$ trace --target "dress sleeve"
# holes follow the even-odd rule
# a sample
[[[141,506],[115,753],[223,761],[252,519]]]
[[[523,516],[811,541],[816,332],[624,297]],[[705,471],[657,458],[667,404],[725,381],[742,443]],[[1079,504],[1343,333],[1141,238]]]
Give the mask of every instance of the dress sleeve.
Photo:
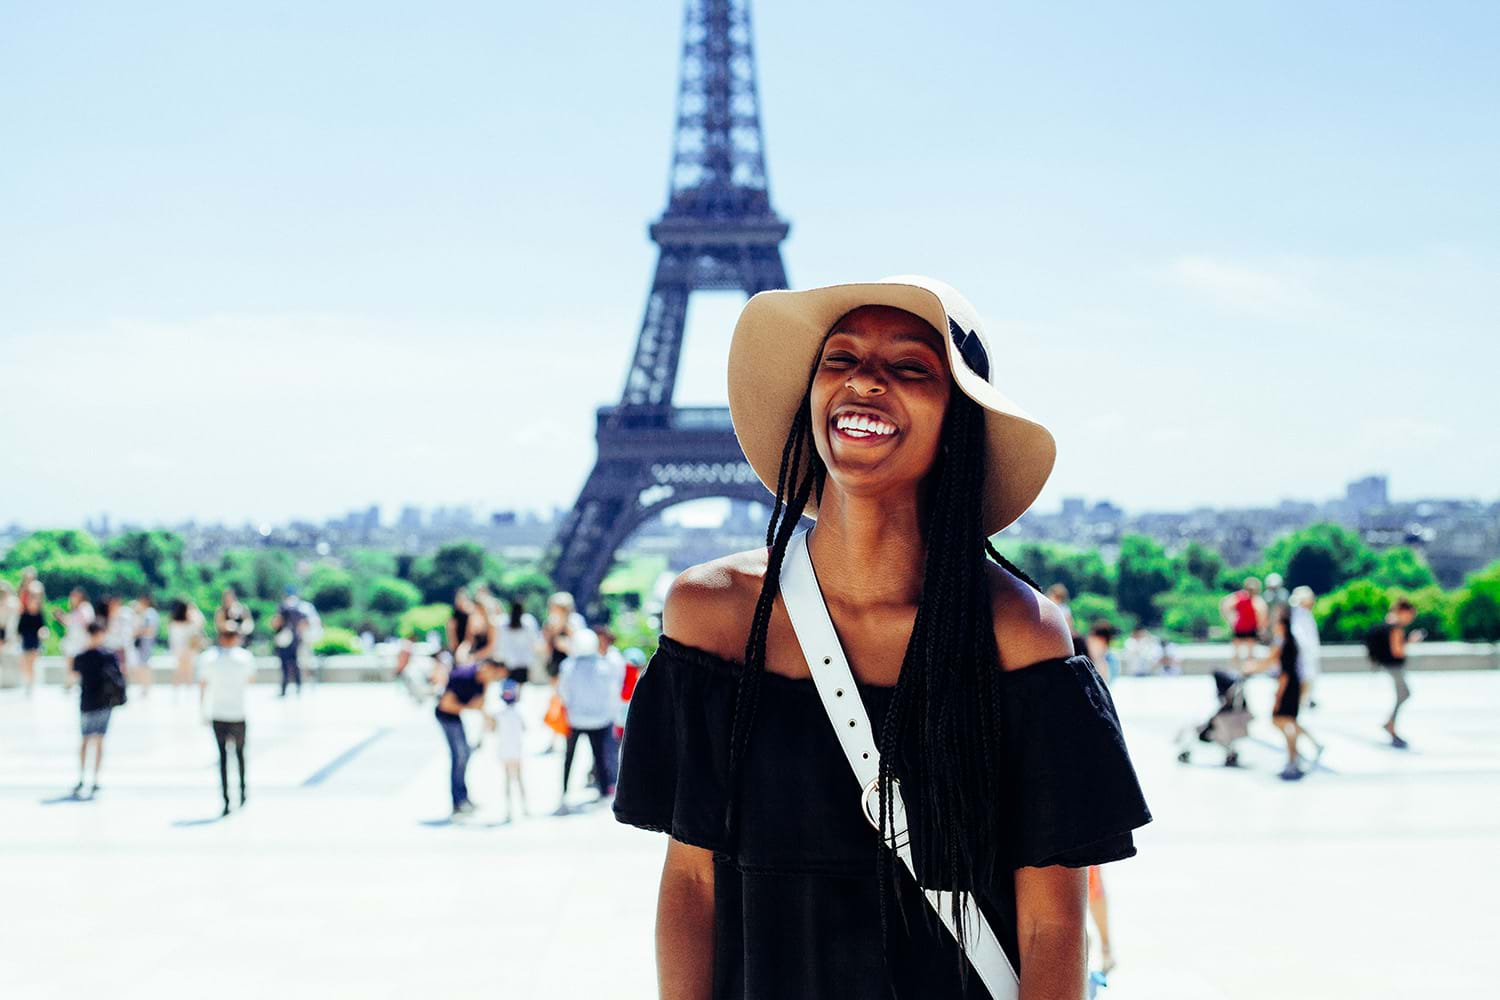
[[[1131,831],[1150,822],[1151,817],[1132,766],[1113,701],[1089,658],[1077,655],[1006,673],[1005,699],[1006,785],[1019,814],[1006,825],[1009,857],[1014,868],[1054,865],[1081,867],[1128,858],[1136,853]]]
[[[717,851],[724,845],[729,734],[736,683],[729,663],[663,636],[661,645],[641,675],[629,703],[613,812],[618,821],[667,834],[686,844]]]

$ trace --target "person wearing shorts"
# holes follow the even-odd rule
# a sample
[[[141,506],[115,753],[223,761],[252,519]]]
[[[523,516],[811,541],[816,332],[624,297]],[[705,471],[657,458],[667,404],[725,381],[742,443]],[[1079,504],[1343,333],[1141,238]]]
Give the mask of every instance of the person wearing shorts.
[[[1389,717],[1383,727],[1390,737],[1392,747],[1405,750],[1410,744],[1396,732],[1397,716],[1411,694],[1406,677],[1406,649],[1408,644],[1421,641],[1426,636],[1422,630],[1408,631],[1415,618],[1415,608],[1411,601],[1401,597],[1393,605],[1382,626],[1378,626],[1367,645],[1371,658],[1391,676],[1394,687],[1395,701]]]
[[[81,737],[78,781],[71,794],[81,798],[85,784],[86,761],[90,747],[94,750],[93,780],[90,797],[99,792],[104,737],[107,733],[114,703],[111,697],[114,688],[123,690],[124,680],[117,655],[103,646],[108,628],[103,620],[95,619],[86,626],[86,647],[72,659],[71,673],[80,686]]]
[[[1241,589],[1225,597],[1220,606],[1221,612],[1232,633],[1231,647],[1232,663],[1237,664],[1243,661],[1247,664],[1253,659],[1255,647],[1267,618],[1266,604],[1260,596],[1261,585],[1258,579],[1252,577],[1245,580]]]
[[[1279,665],[1280,672],[1275,703],[1272,712],[1272,721],[1286,738],[1287,762],[1280,776],[1284,781],[1300,780],[1305,775],[1300,767],[1297,747],[1299,737],[1308,739],[1315,749],[1314,764],[1324,748],[1300,723],[1298,718],[1302,697],[1302,656],[1299,642],[1292,629],[1292,608],[1288,605],[1281,605],[1273,627],[1273,647],[1271,653],[1254,672],[1268,670],[1274,665]]]

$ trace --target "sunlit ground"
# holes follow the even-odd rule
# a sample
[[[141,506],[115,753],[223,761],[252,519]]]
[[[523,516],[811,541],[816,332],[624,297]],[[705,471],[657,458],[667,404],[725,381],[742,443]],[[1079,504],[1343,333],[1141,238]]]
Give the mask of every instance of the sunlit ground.
[[[603,809],[500,826],[499,767],[486,746],[471,765],[471,791],[483,811],[464,826],[447,824],[446,751],[430,711],[389,686],[329,685],[281,703],[268,686],[254,690],[250,728],[251,802],[245,811],[220,822],[215,750],[192,699],[163,687],[117,711],[109,738],[101,795],[86,803],[67,798],[76,776],[77,701],[50,687],[26,702],[17,691],[0,691],[0,994],[8,998],[319,997],[643,997],[653,995],[652,920],[662,838],[615,825]],[[1324,769],[1293,786],[1277,781],[1281,758],[1263,721],[1243,748],[1244,769],[1228,772],[1210,747],[1191,766],[1176,763],[1172,733],[1212,709],[1208,678],[1122,679],[1114,691],[1156,821],[1139,835],[1140,856],[1106,869],[1118,966],[1106,996],[1160,1000],[1472,997],[1487,995],[1500,828],[1500,673],[1414,674],[1405,753],[1386,748],[1378,726],[1390,696],[1387,678],[1369,673],[1325,677],[1308,725],[1329,744]],[[560,757],[534,753],[526,763],[533,813],[549,814],[558,803]],[[591,799],[581,760],[575,801]],[[1252,689],[1254,704],[1269,705],[1268,681]],[[532,690],[526,708],[538,717],[543,698]],[[548,742],[536,726],[532,751]]]

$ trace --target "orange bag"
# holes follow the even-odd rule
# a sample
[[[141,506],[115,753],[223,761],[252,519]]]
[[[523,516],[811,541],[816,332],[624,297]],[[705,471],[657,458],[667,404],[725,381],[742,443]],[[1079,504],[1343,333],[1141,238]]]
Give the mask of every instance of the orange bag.
[[[565,736],[571,731],[565,707],[559,695],[554,694],[552,697],[543,719],[544,724],[560,736]]]

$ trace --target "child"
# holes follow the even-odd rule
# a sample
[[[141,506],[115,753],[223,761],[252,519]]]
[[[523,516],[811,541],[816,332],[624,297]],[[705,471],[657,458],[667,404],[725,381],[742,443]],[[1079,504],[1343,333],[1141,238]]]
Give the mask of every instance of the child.
[[[502,704],[496,715],[495,730],[500,757],[505,773],[506,817],[504,822],[510,822],[514,814],[512,803],[512,787],[516,789],[520,799],[522,815],[529,815],[521,770],[524,736],[527,726],[518,704],[521,686],[516,680],[508,679],[502,683],[501,696]]]
[[[105,648],[106,621],[92,618],[85,627],[87,646],[76,653],[69,665],[70,683],[76,679],[80,687],[81,737],[78,781],[73,790],[74,797],[81,797],[84,786],[85,763],[90,744],[94,749],[94,776],[90,795],[98,794],[103,745],[113,707],[123,702],[124,682],[118,659],[113,652]]]

